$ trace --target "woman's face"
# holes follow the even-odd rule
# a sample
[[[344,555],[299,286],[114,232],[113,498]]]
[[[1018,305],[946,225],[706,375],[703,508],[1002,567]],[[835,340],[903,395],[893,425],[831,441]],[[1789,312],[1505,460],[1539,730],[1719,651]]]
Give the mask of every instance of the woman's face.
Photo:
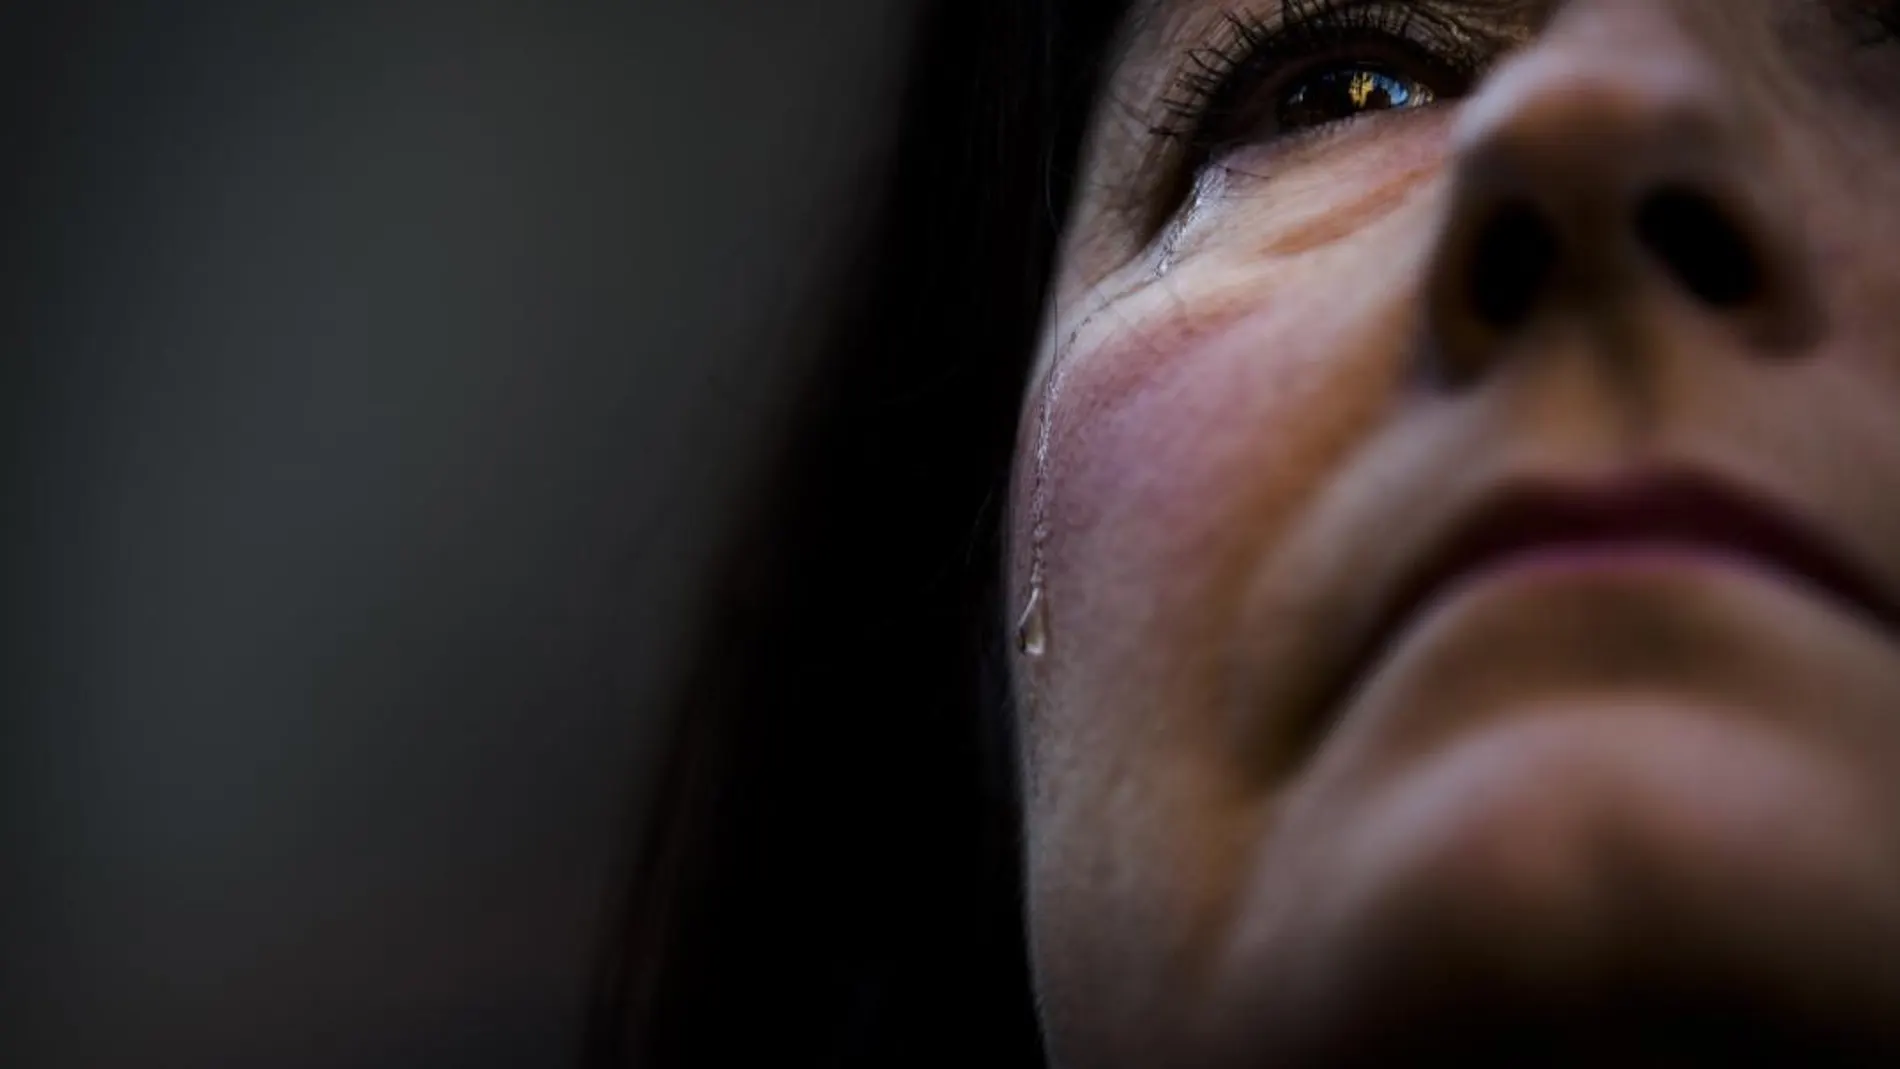
[[[1861,0],[1145,0],[1131,16],[1095,123],[1017,460],[1010,566],[1023,635],[1017,667],[1033,962],[1052,1056],[1064,1067],[1385,1065],[1426,1052],[1627,1064],[1743,1042],[1753,1056],[1832,1038],[1857,1051],[1900,1032],[1900,235],[1900,5]]]

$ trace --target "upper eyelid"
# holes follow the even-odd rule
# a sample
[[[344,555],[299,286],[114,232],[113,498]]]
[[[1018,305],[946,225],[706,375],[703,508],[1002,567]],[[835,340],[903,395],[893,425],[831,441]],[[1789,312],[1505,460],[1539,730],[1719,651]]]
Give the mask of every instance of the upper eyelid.
[[[1151,110],[1179,77],[1187,54],[1218,45],[1228,23],[1236,18],[1275,27],[1286,19],[1289,8],[1309,0],[1144,0],[1125,28],[1111,68],[1113,82],[1122,82],[1124,72],[1135,67],[1150,68],[1141,96],[1145,98],[1142,107]],[[1382,0],[1385,7],[1413,8],[1443,32],[1468,35],[1473,45],[1530,37],[1547,19],[1559,0]],[[1382,6],[1381,0],[1339,0],[1343,8],[1360,10]],[[1155,71],[1165,72],[1164,77],[1152,77]]]
[[[1399,0],[1312,0],[1327,7],[1322,11],[1283,15],[1278,23],[1253,20],[1251,16],[1229,14],[1224,43],[1188,49],[1173,79],[1177,97],[1162,100],[1163,106],[1187,112],[1204,103],[1212,84],[1239,73],[1239,64],[1251,65],[1262,49],[1301,48],[1300,36],[1315,33],[1340,33],[1346,40],[1386,40],[1427,53],[1448,66],[1461,69],[1477,65],[1484,58],[1485,40],[1456,21],[1433,12],[1425,5],[1404,3]]]

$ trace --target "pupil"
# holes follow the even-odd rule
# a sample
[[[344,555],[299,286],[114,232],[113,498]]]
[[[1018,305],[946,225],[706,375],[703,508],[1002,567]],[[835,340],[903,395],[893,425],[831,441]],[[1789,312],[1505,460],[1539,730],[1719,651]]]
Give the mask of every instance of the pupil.
[[[1428,102],[1432,95],[1423,86],[1371,68],[1359,67],[1325,71],[1299,84],[1281,107],[1280,128],[1286,130],[1317,126],[1350,118],[1361,113],[1410,107]]]

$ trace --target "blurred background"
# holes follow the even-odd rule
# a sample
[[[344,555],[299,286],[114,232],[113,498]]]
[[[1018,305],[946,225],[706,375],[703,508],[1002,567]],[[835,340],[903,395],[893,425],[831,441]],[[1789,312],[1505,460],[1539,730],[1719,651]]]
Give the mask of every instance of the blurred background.
[[[0,1063],[10,1067],[568,1065],[577,1059],[594,975],[628,860],[642,777],[706,567],[775,407],[822,323],[839,261],[859,232],[892,128],[912,5],[898,0],[635,0],[619,3],[62,0],[0,14],[6,128],[0,412],[5,428],[0,673],[5,839]]]

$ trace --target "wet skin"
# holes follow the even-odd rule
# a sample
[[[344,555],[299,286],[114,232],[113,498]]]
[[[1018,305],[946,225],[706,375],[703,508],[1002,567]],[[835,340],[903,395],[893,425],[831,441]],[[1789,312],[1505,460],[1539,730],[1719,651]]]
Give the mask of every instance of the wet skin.
[[[1239,5],[1157,0],[1132,17],[1091,140],[1018,449],[1008,564],[1013,597],[1038,637],[1016,661],[1032,960],[1051,1058],[1061,1067],[1463,1064],[1900,1064],[1900,257],[1900,50],[1878,5],[1852,0],[1477,0],[1293,5],[1293,15],[1334,29],[1286,35],[1282,0]],[[1191,52],[1241,83],[1182,97]],[[1221,54],[1278,32],[1271,64]]]

